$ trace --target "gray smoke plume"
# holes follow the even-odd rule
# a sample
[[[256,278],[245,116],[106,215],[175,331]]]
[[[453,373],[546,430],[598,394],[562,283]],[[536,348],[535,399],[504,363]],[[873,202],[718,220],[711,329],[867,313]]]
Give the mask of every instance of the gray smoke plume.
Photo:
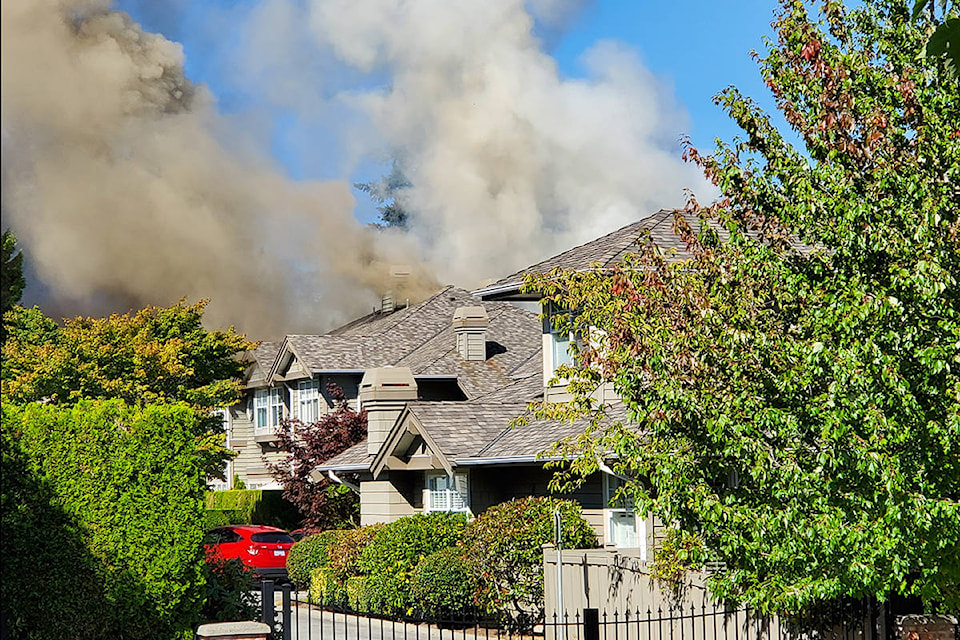
[[[564,79],[543,47],[542,34],[561,31],[583,10],[583,0],[269,0],[220,14],[236,45],[220,51],[219,69],[261,104],[294,111],[300,120],[328,130],[344,176],[364,157],[396,156],[413,186],[402,196],[413,216],[409,233],[373,232],[356,223],[348,182],[293,182],[258,150],[256,126],[219,115],[209,94],[185,79],[180,45],[143,31],[104,0],[5,0],[2,7],[4,207],[55,297],[75,301],[103,299],[104,293],[138,303],[167,303],[182,296],[211,297],[210,316],[258,334],[318,330],[364,310],[387,288],[391,264],[411,265],[414,275],[404,297],[417,298],[440,281],[471,287],[633,221],[662,207],[684,204],[683,188],[712,195],[695,169],[680,162],[676,140],[686,120],[670,93],[623,45],[601,42],[583,57],[584,77]],[[322,154],[314,142],[304,141],[305,153]]]
[[[290,331],[317,331],[368,309],[378,295],[390,287],[391,264],[419,264],[408,240],[396,234],[378,233],[361,227],[352,216],[354,201],[347,182],[295,182],[287,179],[217,114],[208,92],[184,79],[182,47],[156,34],[145,33],[123,13],[112,11],[104,1],[5,0],[2,6],[3,224],[11,224],[58,308],[94,314],[118,310],[95,308],[103,300],[166,305],[184,296],[212,298],[207,318],[216,325],[232,323],[258,337]],[[419,297],[437,284],[416,267],[401,296]]]
[[[677,141],[686,124],[685,112],[672,99],[672,91],[643,66],[634,52],[615,42],[599,42],[582,57],[583,78],[563,78],[537,35],[563,29],[584,9],[584,0],[307,0],[306,4],[289,0],[267,0],[246,23],[250,41],[273,43],[234,68],[270,70],[258,76],[285,107],[292,103],[291,87],[301,87],[297,100],[349,110],[360,123],[348,138],[358,155],[394,154],[413,186],[403,196],[413,215],[413,230],[422,256],[441,280],[472,286],[482,278],[494,278],[634,221],[658,209],[685,204],[685,187],[707,200],[714,194],[697,170],[681,161]],[[312,35],[310,64],[324,68],[328,77],[354,73],[385,81],[343,87],[326,80],[297,86],[271,51],[291,55],[282,42],[308,42]]]

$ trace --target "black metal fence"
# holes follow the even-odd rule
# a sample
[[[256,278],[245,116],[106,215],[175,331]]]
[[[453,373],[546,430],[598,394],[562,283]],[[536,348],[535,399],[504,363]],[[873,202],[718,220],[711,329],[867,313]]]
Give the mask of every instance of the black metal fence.
[[[275,589],[272,583],[264,581],[262,588],[262,620],[274,627],[274,640],[513,640],[766,640],[886,640],[875,605],[870,602],[849,602],[791,617],[768,617],[748,608],[733,608],[715,604],[692,605],[664,610],[604,612],[589,608],[529,624],[518,624],[515,618],[454,612],[439,616],[427,616],[414,612],[398,618],[380,617],[316,605],[306,591],[297,591],[288,584]]]

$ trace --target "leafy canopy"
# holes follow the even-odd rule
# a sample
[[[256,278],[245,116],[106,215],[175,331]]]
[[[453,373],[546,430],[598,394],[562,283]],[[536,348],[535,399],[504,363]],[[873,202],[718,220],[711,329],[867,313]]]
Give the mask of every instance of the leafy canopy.
[[[540,405],[539,414],[563,418],[596,408],[590,394],[601,382],[612,381],[635,423],[593,431],[560,447],[574,458],[573,473],[590,474],[605,456],[617,472],[636,478],[628,487],[640,507],[677,526],[679,560],[691,567],[716,559],[725,567],[710,579],[714,593],[770,610],[797,612],[826,599],[897,594],[919,596],[929,607],[960,608],[960,382],[960,91],[940,58],[923,55],[933,22],[900,0],[871,0],[850,10],[833,0],[820,2],[816,13],[800,0],[785,0],[773,24],[777,34],[760,63],[761,72],[803,148],[795,149],[753,102],[731,87],[716,97],[745,134],[706,157],[688,145],[686,153],[722,191],[722,198],[707,208],[693,202],[674,221],[695,257],[679,263],[647,243],[645,251],[611,271],[556,274],[530,280],[547,300],[577,312],[565,318],[572,331],[589,338],[579,346],[578,365],[565,371],[574,400],[568,405]]]
[[[23,256],[17,249],[15,236],[10,230],[2,231],[2,261],[0,261],[0,305],[0,313],[5,313],[19,303],[25,284],[22,268]]]
[[[234,331],[208,331],[202,327],[202,315],[206,301],[188,304],[181,302],[168,308],[148,307],[134,314],[115,314],[105,318],[68,318],[61,327],[36,308],[16,307],[5,315],[4,321],[8,334],[2,349],[2,390],[4,399],[19,404],[44,401],[64,405],[72,405],[83,399],[121,399],[130,404],[186,403],[199,415],[194,427],[202,450],[208,452],[210,469],[215,469],[228,454],[222,446],[222,421],[212,410],[236,403],[240,395],[240,378],[245,366],[235,355],[256,346]]]

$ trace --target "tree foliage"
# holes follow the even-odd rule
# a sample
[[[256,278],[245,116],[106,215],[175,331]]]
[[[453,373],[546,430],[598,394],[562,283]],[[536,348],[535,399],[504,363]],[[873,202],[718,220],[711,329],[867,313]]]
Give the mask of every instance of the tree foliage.
[[[119,398],[130,404],[148,404],[182,402],[192,407],[199,416],[195,426],[201,449],[207,452],[209,469],[216,470],[228,454],[222,445],[222,421],[212,410],[234,404],[240,397],[240,378],[245,366],[235,355],[256,346],[234,331],[207,331],[201,324],[205,300],[189,305],[182,302],[167,308],[148,307],[134,314],[115,314],[105,318],[79,318],[65,320],[61,327],[36,308],[16,307],[4,316],[8,335],[2,349],[2,391],[7,400],[20,404],[43,401],[69,406],[83,399]]]
[[[6,313],[19,303],[25,284],[22,268],[23,256],[17,249],[15,236],[10,230],[2,231],[2,261],[0,261],[0,297],[0,313]]]
[[[407,229],[410,218],[406,201],[406,191],[413,186],[402,171],[398,162],[394,160],[392,164],[390,173],[376,181],[364,183],[355,183],[354,187],[368,194],[377,205],[382,224],[373,225],[379,227]]]
[[[356,526],[359,506],[358,498],[351,490],[326,478],[316,481],[310,478],[316,467],[366,438],[367,426],[366,412],[354,412],[348,406],[342,388],[330,383],[328,393],[335,403],[334,409],[313,423],[305,424],[295,420],[286,422],[277,432],[279,449],[288,455],[278,463],[267,463],[271,473],[284,488],[284,498],[295,505],[303,515],[302,526],[309,529],[323,529]]]
[[[686,238],[694,258],[679,263],[647,243],[643,252],[611,271],[557,274],[530,281],[547,299],[576,312],[565,317],[571,329],[586,337],[575,367],[565,370],[575,401],[563,406],[542,405],[537,413],[561,418],[598,408],[590,396],[596,385],[612,380],[634,422],[592,432],[559,448],[576,457],[574,472],[592,473],[600,456],[610,458],[616,471],[637,479],[628,486],[640,507],[679,527],[686,564],[721,561],[724,568],[710,578],[718,596],[746,601],[765,610],[797,612],[817,602],[847,596],[919,595],[929,607],[960,608],[960,187],[960,95],[941,59],[924,55],[928,35],[937,25],[901,0],[871,0],[850,10],[833,0],[821,2],[816,12],[799,0],[784,0],[760,68],[782,114],[805,146],[796,150],[753,102],[731,87],[716,97],[746,134],[707,157],[688,145],[686,153],[722,191],[722,198],[707,208],[692,204],[676,216],[675,229]]]

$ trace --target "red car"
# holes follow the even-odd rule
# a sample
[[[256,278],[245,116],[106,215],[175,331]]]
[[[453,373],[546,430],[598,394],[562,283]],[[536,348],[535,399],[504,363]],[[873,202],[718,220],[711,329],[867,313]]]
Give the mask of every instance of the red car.
[[[288,553],[295,541],[285,530],[274,527],[259,525],[232,525],[215,528],[207,531],[204,537],[204,545],[208,558],[225,560],[238,559],[247,567],[252,570],[255,578],[266,578],[285,583],[289,578],[285,565]]]

